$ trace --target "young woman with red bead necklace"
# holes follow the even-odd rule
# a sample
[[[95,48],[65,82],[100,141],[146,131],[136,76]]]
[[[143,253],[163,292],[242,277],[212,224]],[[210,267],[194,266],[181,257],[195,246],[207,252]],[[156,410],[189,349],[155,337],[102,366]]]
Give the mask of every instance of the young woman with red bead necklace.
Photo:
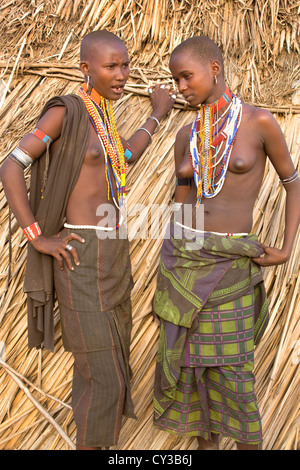
[[[176,137],[175,150],[175,165],[177,181],[173,218],[170,224],[170,236],[164,240],[153,308],[161,323],[154,392],[155,427],[182,436],[197,436],[200,449],[217,449],[220,434],[236,440],[238,450],[256,450],[262,446],[261,420],[254,389],[254,348],[264,332],[268,317],[268,308],[260,267],[283,264],[290,258],[300,219],[300,181],[292,161],[281,129],[270,112],[244,103],[230,91],[225,82],[222,53],[215,43],[204,35],[186,40],[172,52],[169,66],[179,91],[190,105],[197,108],[194,122],[180,129]],[[267,157],[272,162],[286,192],[285,236],[281,247],[270,247],[258,242],[256,235],[251,233],[253,208],[262,183]]]

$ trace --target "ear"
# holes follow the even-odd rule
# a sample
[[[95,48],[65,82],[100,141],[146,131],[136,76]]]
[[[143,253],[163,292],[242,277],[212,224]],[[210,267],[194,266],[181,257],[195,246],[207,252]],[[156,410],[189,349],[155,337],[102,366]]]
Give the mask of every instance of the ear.
[[[80,61],[80,69],[84,76],[87,77],[89,74],[89,65],[87,61]]]
[[[222,73],[222,67],[219,61],[218,60],[214,60],[211,64],[211,68],[214,76],[220,76]]]

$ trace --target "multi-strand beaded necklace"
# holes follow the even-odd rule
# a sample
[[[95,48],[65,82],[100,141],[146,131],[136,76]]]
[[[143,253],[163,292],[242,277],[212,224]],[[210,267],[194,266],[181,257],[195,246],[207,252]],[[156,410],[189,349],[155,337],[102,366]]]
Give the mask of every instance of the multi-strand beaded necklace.
[[[197,190],[197,206],[203,197],[210,198],[214,197],[219,193],[223,186],[225,179],[231,154],[232,148],[241,119],[242,107],[241,101],[226,88],[221,98],[212,104],[202,104],[199,112],[191,128],[190,137],[190,159],[194,174],[194,179]],[[219,125],[222,118],[223,122]]]
[[[116,205],[118,206],[114,193],[109,168],[109,161],[112,169],[113,175],[115,179],[118,191],[119,199],[119,204],[122,204],[125,197],[125,188],[126,176],[128,165],[125,161],[124,150],[118,133],[116,128],[111,101],[106,99],[97,93],[94,88],[89,95],[87,92],[87,86],[85,82],[79,89],[77,93],[83,100],[85,104],[92,124],[103,147],[106,165],[105,168],[105,172],[108,188],[108,201],[109,199],[109,189],[111,192],[112,198]]]

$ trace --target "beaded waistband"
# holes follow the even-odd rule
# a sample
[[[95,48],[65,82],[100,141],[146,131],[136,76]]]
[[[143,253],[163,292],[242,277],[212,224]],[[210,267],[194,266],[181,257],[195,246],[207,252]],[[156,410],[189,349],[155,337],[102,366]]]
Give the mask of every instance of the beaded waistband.
[[[212,233],[217,235],[226,236],[247,236],[250,234],[246,233],[226,233],[210,231],[206,231],[194,229],[190,227],[184,225],[176,221],[175,222],[176,224],[185,229],[198,233]]]
[[[123,222],[123,218],[121,214],[119,223],[116,226],[112,227],[104,227],[96,225],[76,225],[65,223],[64,226],[65,228],[76,229],[86,229],[93,230],[108,231],[112,231],[118,229]]]

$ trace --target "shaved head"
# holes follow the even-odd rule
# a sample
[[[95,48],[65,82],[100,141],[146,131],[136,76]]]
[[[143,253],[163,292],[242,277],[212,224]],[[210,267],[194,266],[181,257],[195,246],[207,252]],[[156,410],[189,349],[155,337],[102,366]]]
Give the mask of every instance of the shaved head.
[[[219,62],[222,68],[222,73],[224,69],[223,58],[221,51],[214,41],[205,36],[195,36],[184,41],[175,48],[172,53],[170,60],[171,60],[173,56],[179,53],[187,53],[191,55],[195,60],[198,60],[204,63],[210,64],[215,60]]]
[[[80,61],[85,61],[89,60],[91,53],[96,45],[99,45],[100,42],[113,44],[112,43],[123,45],[124,49],[125,46],[122,40],[114,34],[106,30],[98,30],[90,33],[84,37],[81,43],[80,52]]]
[[[119,99],[122,93],[130,72],[128,52],[126,47],[122,40],[114,34],[106,30],[98,30],[90,33],[84,37],[81,43],[80,56],[80,69],[83,74],[89,93],[93,88],[100,95],[109,100],[115,100]]]

